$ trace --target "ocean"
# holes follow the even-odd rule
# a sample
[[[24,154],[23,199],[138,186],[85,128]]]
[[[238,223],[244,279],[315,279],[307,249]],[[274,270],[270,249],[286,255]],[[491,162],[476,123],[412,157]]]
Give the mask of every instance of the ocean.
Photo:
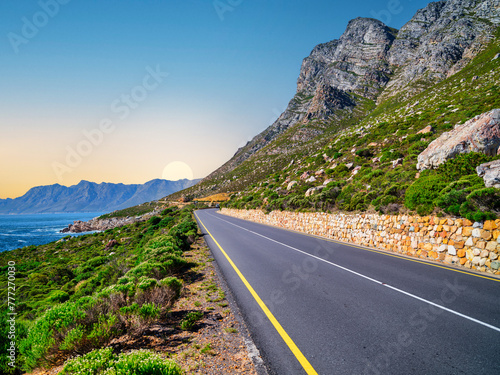
[[[86,221],[98,216],[102,215],[102,213],[61,213],[59,214],[38,214],[16,215],[0,215],[0,252],[11,250],[22,247],[33,245],[40,245],[55,241],[68,235],[70,233],[59,233],[60,230],[77,220]],[[79,234],[70,234],[74,236]]]

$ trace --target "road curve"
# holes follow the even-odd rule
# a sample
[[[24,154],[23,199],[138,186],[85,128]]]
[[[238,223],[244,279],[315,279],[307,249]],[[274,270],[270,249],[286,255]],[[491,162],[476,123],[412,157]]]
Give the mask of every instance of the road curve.
[[[500,279],[385,252],[363,248],[221,215],[215,210],[201,210],[194,213],[216,260],[233,294],[270,374],[500,374]]]

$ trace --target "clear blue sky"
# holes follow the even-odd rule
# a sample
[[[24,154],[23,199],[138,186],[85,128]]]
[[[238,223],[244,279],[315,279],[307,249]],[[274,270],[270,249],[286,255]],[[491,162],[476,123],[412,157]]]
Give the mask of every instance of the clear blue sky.
[[[358,16],[378,18],[398,29],[427,1],[411,0],[370,1],[282,0],[155,0],[46,0],[36,1],[2,0],[0,4],[0,123],[2,134],[0,145],[0,198],[20,196],[32,186],[56,183],[71,185],[82,179],[100,182],[142,183],[154,178],[168,178],[203,177],[229,159],[238,147],[267,127],[285,107],[294,94],[301,63],[315,45],[338,38],[343,32],[349,20]],[[99,137],[95,132],[103,121],[111,120],[106,129]]]

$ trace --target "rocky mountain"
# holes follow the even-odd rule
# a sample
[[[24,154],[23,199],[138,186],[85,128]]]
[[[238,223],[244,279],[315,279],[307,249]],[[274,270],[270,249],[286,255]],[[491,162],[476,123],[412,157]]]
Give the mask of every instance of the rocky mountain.
[[[380,102],[390,97],[408,98],[428,87],[460,71],[491,39],[493,32],[500,22],[500,2],[496,0],[449,0],[431,3],[425,8],[418,11],[412,19],[399,30],[397,37],[389,53],[389,61],[395,72],[384,91],[377,100]]]
[[[365,122],[372,114],[408,100],[460,72],[477,56],[491,44],[500,22],[500,0],[449,0],[431,3],[417,12],[412,19],[399,30],[395,30],[374,19],[362,18],[351,20],[341,38],[316,46],[303,62],[297,84],[297,92],[285,111],[272,125],[244,146],[226,163],[204,179],[201,183],[184,193],[200,197],[217,191],[237,191],[270,174],[281,170],[321,148],[345,129]]]
[[[158,199],[196,184],[200,180],[187,180],[171,181],[156,179],[143,184],[135,184],[127,185],[123,184],[103,183],[99,184],[87,181],[82,181],[76,185],[68,187],[57,184],[46,186],[34,187],[22,196],[14,199],[0,199],[0,214],[7,214],[57,213],[62,212],[107,212],[134,206],[146,202]]]
[[[372,19],[358,18],[350,21],[344,34],[337,40],[316,46],[308,57],[303,61],[297,85],[297,92],[285,111],[271,126],[252,140],[235,154],[232,159],[205,179],[210,180],[230,171],[270,143],[290,128],[316,120],[327,122],[333,119],[339,122],[352,115],[353,109],[368,100],[375,100],[381,88],[389,81],[388,76],[391,72],[387,60],[387,53],[398,31],[385,26],[382,22]],[[297,132],[291,139],[300,142],[306,141],[324,131],[315,131]],[[278,148],[271,152],[277,154],[282,151]]]

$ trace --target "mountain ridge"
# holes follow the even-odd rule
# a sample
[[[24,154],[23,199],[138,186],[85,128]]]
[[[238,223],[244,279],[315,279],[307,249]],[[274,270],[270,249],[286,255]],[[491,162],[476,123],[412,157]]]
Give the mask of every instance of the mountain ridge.
[[[25,214],[71,212],[104,212],[117,210],[133,206],[150,201],[156,200],[168,195],[196,184],[200,180],[184,180],[173,181],[154,179],[143,184],[103,183],[96,183],[84,180],[75,185],[69,187],[57,184],[33,187],[21,197],[0,199],[0,214]]]

